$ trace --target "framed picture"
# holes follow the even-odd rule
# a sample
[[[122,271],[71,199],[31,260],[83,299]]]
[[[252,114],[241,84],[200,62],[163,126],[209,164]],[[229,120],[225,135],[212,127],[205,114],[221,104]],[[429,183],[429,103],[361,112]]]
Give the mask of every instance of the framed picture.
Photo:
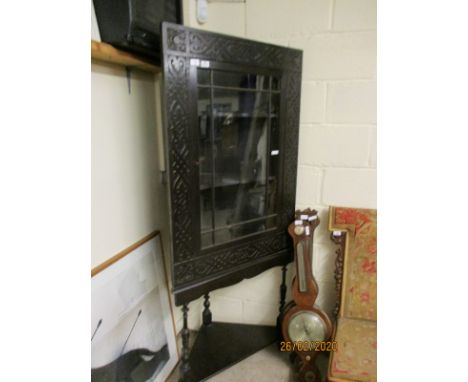
[[[160,234],[155,232],[103,264],[92,270],[92,295],[91,340],[92,351],[91,370],[91,378],[92,382],[129,381],[138,382],[149,381],[164,382],[172,371],[178,361],[175,331],[169,297]]]

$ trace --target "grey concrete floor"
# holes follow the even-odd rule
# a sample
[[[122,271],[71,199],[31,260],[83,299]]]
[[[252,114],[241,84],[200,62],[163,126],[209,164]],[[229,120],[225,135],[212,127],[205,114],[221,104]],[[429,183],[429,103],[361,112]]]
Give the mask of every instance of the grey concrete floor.
[[[289,354],[280,352],[277,345],[273,344],[261,350],[240,362],[208,379],[209,382],[297,382],[297,377],[294,372],[293,366],[289,360]],[[316,361],[322,375],[322,380],[325,381],[328,361],[328,355],[322,353]],[[177,382],[179,378],[178,366],[166,382]],[[190,337],[192,339],[196,336],[191,333]]]

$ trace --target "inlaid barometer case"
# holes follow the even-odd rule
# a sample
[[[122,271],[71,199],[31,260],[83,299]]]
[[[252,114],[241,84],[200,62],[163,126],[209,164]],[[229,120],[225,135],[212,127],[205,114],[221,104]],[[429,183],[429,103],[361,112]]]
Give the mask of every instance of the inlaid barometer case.
[[[302,51],[203,31],[164,22],[162,26],[164,78],[165,130],[170,206],[172,252],[171,250],[173,291],[176,305],[183,305],[185,322],[189,302],[205,294],[205,309],[203,320],[206,326],[213,325],[209,308],[208,293],[215,289],[227,286],[256,275],[273,266],[285,265],[293,260],[293,247],[287,231],[288,224],[294,219],[297,163]],[[184,346],[182,357],[182,373],[186,380],[203,380],[202,371],[197,375],[194,357],[197,342],[189,356]],[[241,334],[231,327],[226,329],[241,342]],[[251,326],[243,325],[243,337],[248,337]],[[232,351],[233,344],[226,344]]]

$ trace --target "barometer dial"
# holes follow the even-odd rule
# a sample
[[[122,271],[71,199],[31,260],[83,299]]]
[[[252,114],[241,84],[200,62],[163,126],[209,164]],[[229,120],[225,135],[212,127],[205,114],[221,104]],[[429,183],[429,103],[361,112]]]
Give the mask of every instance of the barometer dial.
[[[288,331],[289,337],[292,342],[305,341],[324,341],[326,338],[327,329],[326,324],[322,318],[317,313],[310,311],[303,311],[294,315],[291,319],[288,326]]]

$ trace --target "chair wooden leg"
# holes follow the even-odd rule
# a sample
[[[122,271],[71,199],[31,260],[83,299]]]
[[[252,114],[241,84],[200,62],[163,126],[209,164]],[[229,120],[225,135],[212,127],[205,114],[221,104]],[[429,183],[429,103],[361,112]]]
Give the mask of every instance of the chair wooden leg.
[[[277,319],[276,325],[277,327],[277,336],[279,340],[278,342],[278,346],[280,346],[280,341],[283,340],[281,327],[282,317],[284,313],[285,304],[286,292],[287,292],[286,279],[287,265],[283,265],[282,270],[282,282],[280,286],[280,294],[279,313]]]
[[[282,282],[280,288],[280,304],[279,313],[281,317],[284,312],[285,303],[286,291],[287,293],[286,279],[287,265],[282,266]]]

